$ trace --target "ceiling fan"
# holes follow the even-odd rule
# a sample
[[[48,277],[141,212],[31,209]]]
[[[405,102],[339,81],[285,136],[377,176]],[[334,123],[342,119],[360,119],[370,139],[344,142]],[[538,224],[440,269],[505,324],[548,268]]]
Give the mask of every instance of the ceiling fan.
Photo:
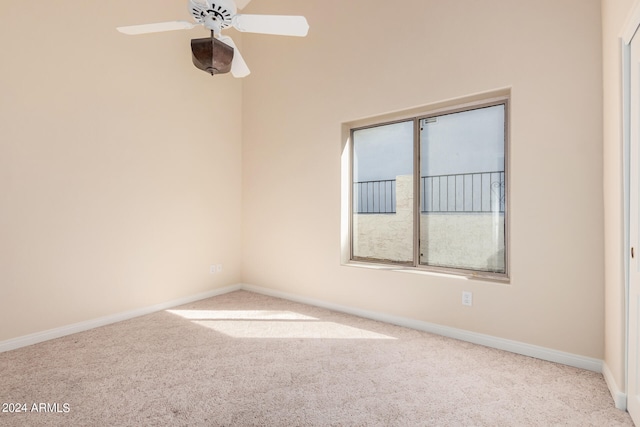
[[[238,14],[237,10],[245,7],[252,0],[195,0],[189,0],[189,10],[195,22],[181,21],[172,21],[157,23],[117,27],[118,32],[130,35],[134,35],[175,30],[191,29],[201,24],[211,32],[211,38],[195,39],[191,41],[194,65],[199,68],[213,75],[231,71],[232,75],[238,78],[244,77],[251,72],[246,63],[230,37],[221,34],[221,30],[232,27],[242,32],[305,37],[308,32],[309,26],[304,16]]]

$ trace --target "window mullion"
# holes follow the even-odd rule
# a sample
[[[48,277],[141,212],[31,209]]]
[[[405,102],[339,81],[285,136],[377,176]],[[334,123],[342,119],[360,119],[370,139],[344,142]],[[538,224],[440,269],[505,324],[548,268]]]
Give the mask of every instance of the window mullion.
[[[420,265],[420,236],[421,232],[420,227],[420,208],[421,204],[420,191],[420,178],[421,174],[420,165],[420,122],[419,118],[414,118],[413,121],[414,130],[413,137],[414,138],[413,163],[414,176],[413,183],[413,238],[413,266],[416,267]]]

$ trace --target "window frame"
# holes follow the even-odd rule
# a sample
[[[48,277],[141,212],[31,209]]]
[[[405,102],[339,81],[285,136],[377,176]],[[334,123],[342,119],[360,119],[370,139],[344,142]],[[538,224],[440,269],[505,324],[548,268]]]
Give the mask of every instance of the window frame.
[[[348,172],[346,177],[349,184],[346,189],[348,222],[347,239],[348,237],[347,254],[343,253],[343,264],[366,267],[414,272],[433,273],[509,283],[510,279],[510,156],[510,91],[503,90],[498,93],[482,96],[477,96],[472,99],[451,101],[440,104],[365,119],[343,124],[343,133],[346,137],[346,152],[348,156]],[[420,122],[425,119],[479,109],[504,105],[504,260],[504,273],[450,267],[434,266],[420,263],[420,218],[421,213],[420,160]],[[370,261],[354,259],[353,234],[354,228],[353,183],[354,135],[355,131],[399,123],[413,121],[413,213],[412,217],[413,251],[413,260],[409,263],[403,264],[379,261]]]

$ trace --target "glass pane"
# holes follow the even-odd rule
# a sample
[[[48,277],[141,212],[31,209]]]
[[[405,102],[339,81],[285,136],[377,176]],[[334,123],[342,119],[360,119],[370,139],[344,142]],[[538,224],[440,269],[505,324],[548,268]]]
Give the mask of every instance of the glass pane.
[[[502,273],[506,272],[505,263],[505,167],[504,157],[505,141],[505,105],[499,105],[424,119],[420,121],[421,174],[420,179],[420,263],[424,265],[447,267]]]
[[[353,131],[353,187],[352,256],[354,260],[413,264],[413,121],[409,121]]]

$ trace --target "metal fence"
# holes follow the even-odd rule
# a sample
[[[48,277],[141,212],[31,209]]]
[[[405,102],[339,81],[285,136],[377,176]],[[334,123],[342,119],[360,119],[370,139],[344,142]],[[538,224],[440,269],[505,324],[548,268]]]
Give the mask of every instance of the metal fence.
[[[386,180],[368,181],[354,182],[353,201],[353,211],[360,214],[369,213],[396,213],[396,179],[391,180]]]
[[[504,171],[487,172],[429,176],[421,177],[421,212],[504,212],[505,206],[505,178]]]
[[[421,212],[425,213],[460,212],[504,212],[505,206],[505,176],[504,171],[487,172],[426,176],[421,177],[420,196]],[[396,213],[396,180],[376,180],[370,181],[353,182],[353,211],[360,214],[375,213]]]

